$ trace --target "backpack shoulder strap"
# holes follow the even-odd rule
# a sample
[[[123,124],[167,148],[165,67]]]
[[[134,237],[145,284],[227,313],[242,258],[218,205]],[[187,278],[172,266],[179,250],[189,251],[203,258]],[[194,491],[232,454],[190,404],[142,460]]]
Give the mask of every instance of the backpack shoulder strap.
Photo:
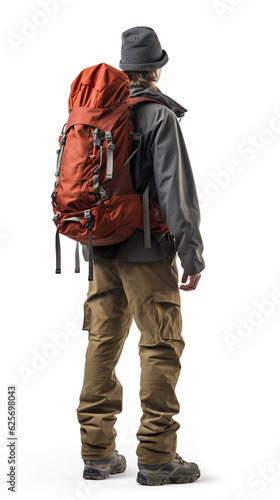
[[[150,101],[152,102],[156,102],[166,107],[167,107],[164,103],[156,99],[143,96],[140,96],[136,97],[130,97],[130,101],[132,105],[138,104],[138,103]]]
[[[149,192],[150,180],[145,189],[142,197],[143,203],[143,212],[144,232],[144,248],[151,248],[150,228],[149,213]],[[140,96],[136,97],[130,97],[130,101],[133,106],[139,103],[146,102],[155,102],[164,106],[167,107],[164,103],[156,99],[151,98],[144,96]]]

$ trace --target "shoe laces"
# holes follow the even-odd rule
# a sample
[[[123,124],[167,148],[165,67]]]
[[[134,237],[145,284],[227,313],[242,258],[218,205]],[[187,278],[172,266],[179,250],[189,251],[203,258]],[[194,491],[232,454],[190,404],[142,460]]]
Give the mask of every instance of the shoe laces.
[[[178,461],[182,464],[186,463],[182,458],[182,457],[178,455],[178,452],[177,454],[176,452],[175,459],[180,460]]]

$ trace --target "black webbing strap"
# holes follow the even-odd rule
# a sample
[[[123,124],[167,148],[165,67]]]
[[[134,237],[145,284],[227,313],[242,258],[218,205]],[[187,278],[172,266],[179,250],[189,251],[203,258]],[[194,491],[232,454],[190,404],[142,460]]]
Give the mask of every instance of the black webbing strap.
[[[153,237],[158,241],[162,249],[164,255],[168,255],[171,254],[171,260],[172,258],[170,265],[173,266],[173,263],[175,258],[176,252],[176,248],[174,239],[173,235],[169,232],[164,235],[160,233],[153,233]]]
[[[76,243],[75,256],[75,273],[80,273],[80,265],[79,248],[79,242]]]
[[[91,230],[92,228],[90,211],[88,209],[85,213],[86,226],[88,230],[89,238],[89,271],[88,280],[93,282],[93,247],[92,234]],[[59,233],[59,225],[57,228],[55,240],[56,262],[56,273],[61,275],[61,251]],[[80,265],[79,246],[79,242],[77,242],[75,252],[75,273],[80,273]],[[65,221],[73,221],[80,222],[82,218],[73,217],[63,220]]]
[[[151,248],[150,226],[149,213],[149,190],[150,180],[143,194],[142,203],[143,201],[143,213],[144,233],[144,248]]]
[[[161,233],[153,233],[153,237],[158,241],[162,249],[164,254],[168,253],[168,252],[172,253],[172,256],[174,256],[176,252],[174,240],[174,238],[170,232],[165,235]]]
[[[56,274],[61,274],[61,250],[59,232],[59,226],[56,231],[55,243],[56,261],[56,271],[55,269]],[[79,246],[79,242],[76,243],[75,258],[75,273],[80,273],[80,267]]]
[[[79,242],[76,243],[75,256],[75,273],[80,273],[80,266],[79,249]],[[81,222],[81,218],[77,217],[70,217],[66,219],[64,219],[64,222],[69,221]]]
[[[88,281],[93,281],[93,245],[91,228],[88,229],[89,237],[89,244],[88,242],[89,250],[89,270]]]
[[[56,235],[55,240],[56,261],[56,274],[61,274],[61,252],[59,234],[59,227],[57,227]]]

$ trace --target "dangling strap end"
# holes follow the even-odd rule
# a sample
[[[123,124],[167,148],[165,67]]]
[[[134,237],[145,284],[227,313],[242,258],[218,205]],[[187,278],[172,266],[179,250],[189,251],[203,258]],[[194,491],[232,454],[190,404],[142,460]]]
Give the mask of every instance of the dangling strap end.
[[[149,215],[149,190],[150,180],[143,194],[143,212],[144,232],[144,248],[146,249],[151,248],[150,226]]]
[[[57,274],[61,274],[61,252],[59,234],[59,228],[58,226],[56,233],[55,242],[56,260],[56,268],[55,273]]]
[[[75,273],[80,273],[80,265],[79,248],[79,242],[76,243],[75,258]]]
[[[150,235],[148,239],[148,240],[145,241],[145,248],[152,248]]]
[[[86,224],[86,228],[88,229],[88,236],[89,240],[88,240],[89,260],[89,268],[88,281],[93,281],[93,248],[92,231],[92,227],[91,214],[89,209],[84,211],[84,216]]]
[[[89,232],[89,270],[88,281],[93,281],[93,245],[91,229],[90,227]]]

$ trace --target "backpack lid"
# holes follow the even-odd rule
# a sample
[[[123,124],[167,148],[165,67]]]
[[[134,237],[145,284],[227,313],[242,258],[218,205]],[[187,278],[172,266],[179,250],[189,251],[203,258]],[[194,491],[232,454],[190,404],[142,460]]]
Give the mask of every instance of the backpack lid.
[[[111,130],[116,122],[122,114],[131,109],[129,85],[129,79],[125,73],[105,63],[102,63],[82,70],[71,85],[71,89],[68,101],[69,113],[69,117],[66,126],[66,133],[70,126],[79,123],[96,127],[106,130]]]
[[[69,109],[76,107],[82,106],[94,108],[105,108],[114,104],[125,103],[129,104],[130,98],[129,83],[129,79],[125,73],[111,66],[104,63],[102,63],[82,70],[72,83],[68,104]]]

